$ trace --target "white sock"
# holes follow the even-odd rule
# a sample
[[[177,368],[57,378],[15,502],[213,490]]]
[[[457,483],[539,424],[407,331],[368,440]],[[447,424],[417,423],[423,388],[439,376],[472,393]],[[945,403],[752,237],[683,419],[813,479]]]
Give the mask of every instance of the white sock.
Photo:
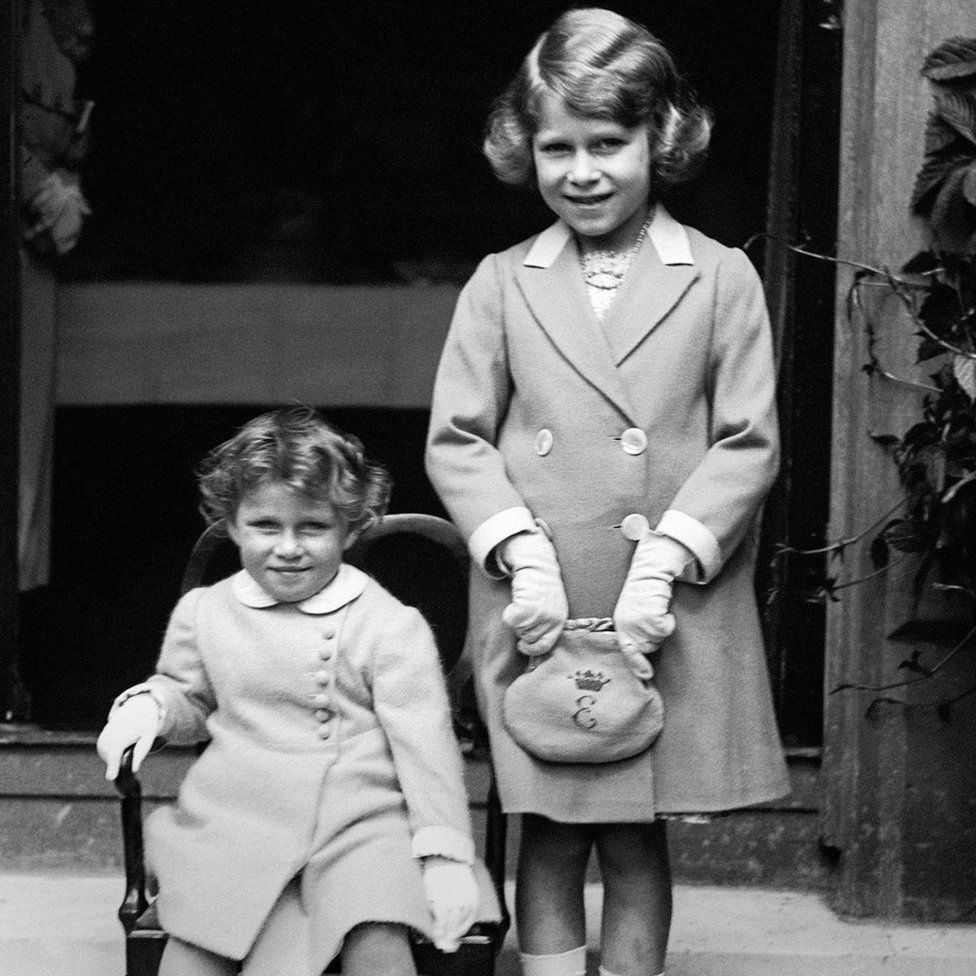
[[[562,953],[542,955],[520,953],[523,976],[585,976],[586,970],[586,947],[582,946]]]
[[[617,976],[617,974],[612,973],[607,969],[604,966],[600,965],[598,971],[600,976]],[[664,971],[655,976],[664,976]]]

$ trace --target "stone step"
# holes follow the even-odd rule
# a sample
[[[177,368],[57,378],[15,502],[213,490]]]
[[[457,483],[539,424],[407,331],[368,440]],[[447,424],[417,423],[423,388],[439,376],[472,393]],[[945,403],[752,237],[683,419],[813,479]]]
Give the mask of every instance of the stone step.
[[[103,779],[103,767],[94,750],[95,734],[33,731],[4,734],[0,729],[0,847],[3,870],[33,871],[54,869],[89,873],[119,871],[122,862],[119,802],[113,787]],[[707,825],[673,823],[669,830],[675,880],[697,884],[746,884],[820,892],[828,887],[830,867],[820,852],[817,796],[819,769],[815,757],[794,756],[790,763],[794,794],[786,801],[720,818]],[[169,747],[149,756],[141,773],[146,811],[173,799],[184,772],[196,755],[192,749]],[[483,830],[483,807],[489,779],[488,764],[482,757],[471,757],[465,764],[468,790],[472,800],[476,832]],[[512,877],[519,822],[512,817],[508,848]]]
[[[839,920],[816,895],[757,888],[677,885],[667,976],[952,976],[972,976],[976,957],[976,926],[894,925]],[[125,970],[122,932],[115,915],[122,888],[121,876],[46,872],[29,874],[2,872],[0,876],[0,973],[11,976],[123,976]],[[598,885],[590,884],[586,892],[590,973],[596,973],[601,895]],[[497,976],[517,976],[519,969],[514,935],[510,933],[498,962]]]

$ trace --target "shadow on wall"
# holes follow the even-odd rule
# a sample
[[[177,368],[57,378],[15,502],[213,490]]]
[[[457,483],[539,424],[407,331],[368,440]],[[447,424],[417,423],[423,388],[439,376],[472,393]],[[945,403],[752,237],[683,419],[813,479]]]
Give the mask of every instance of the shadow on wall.
[[[56,418],[51,586],[22,595],[22,677],[33,699],[33,721],[49,729],[94,730],[100,728],[113,697],[126,686],[143,679],[153,666],[170,611],[176,600],[185,561],[204,523],[197,511],[197,491],[193,470],[206,453],[264,408],[252,406],[155,406],[61,407]],[[360,437],[370,457],[388,467],[395,481],[391,510],[445,514],[423,471],[422,456],[428,418],[427,411],[378,408],[321,408],[335,425]]]

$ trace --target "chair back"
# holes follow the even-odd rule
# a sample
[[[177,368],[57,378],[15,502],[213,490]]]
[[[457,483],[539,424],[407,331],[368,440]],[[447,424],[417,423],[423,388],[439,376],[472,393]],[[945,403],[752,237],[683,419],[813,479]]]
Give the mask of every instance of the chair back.
[[[415,513],[399,513],[385,516],[362,533],[346,554],[346,561],[368,573],[402,602],[419,609],[434,632],[445,673],[451,675],[461,659],[467,623],[467,575],[469,557],[461,534],[453,524],[441,517]],[[201,533],[189,557],[180,588],[181,595],[194,587],[209,585],[241,569],[236,548],[228,536],[223,521],[211,525]]]

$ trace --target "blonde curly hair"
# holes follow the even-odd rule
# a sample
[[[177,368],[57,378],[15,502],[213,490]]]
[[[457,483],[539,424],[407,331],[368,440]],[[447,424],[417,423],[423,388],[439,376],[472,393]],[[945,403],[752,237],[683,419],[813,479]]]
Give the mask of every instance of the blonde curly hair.
[[[295,406],[265,413],[244,424],[234,436],[214,449],[197,469],[201,497],[200,510],[208,524],[233,521],[244,495],[266,481],[280,481],[310,498],[329,501],[352,529],[362,529],[379,520],[388,508],[392,480],[386,470],[366,459],[361,442],[354,436],[340,432],[309,407]]]
[[[510,85],[495,102],[487,124],[483,150],[496,175],[502,182],[529,188],[536,182],[531,140],[538,129],[541,97],[548,92],[560,97],[569,109],[585,116],[612,120],[628,128],[647,123],[651,138],[651,175],[653,191],[659,195],[693,177],[708,151],[712,122],[711,116],[680,77],[669,52],[645,27],[601,7],[569,10],[538,38]]]

